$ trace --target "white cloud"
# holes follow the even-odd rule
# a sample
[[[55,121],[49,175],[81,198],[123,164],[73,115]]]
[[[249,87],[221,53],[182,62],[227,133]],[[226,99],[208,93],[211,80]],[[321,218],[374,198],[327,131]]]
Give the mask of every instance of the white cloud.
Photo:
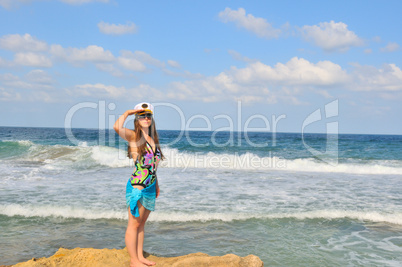
[[[342,52],[347,51],[350,47],[355,46],[360,46],[364,44],[363,40],[356,35],[353,31],[348,30],[348,26],[344,23],[340,22],[336,23],[333,21],[328,22],[322,22],[317,25],[310,26],[308,25],[303,26],[300,30],[304,38],[308,41],[313,43],[324,50],[329,52],[338,51]]]
[[[36,69],[21,77],[8,73],[0,75],[0,88],[2,88],[0,94],[0,99],[3,101],[26,101],[49,102],[59,102],[65,100],[65,97],[60,95],[60,93],[58,90],[54,90],[53,81],[50,75],[49,75],[43,70]]]
[[[213,50],[208,48],[205,48],[204,51],[205,53],[209,54],[213,52]],[[216,50],[216,49],[215,48],[215,50]]]
[[[0,67],[7,67],[9,65],[8,61],[4,59],[1,57],[0,58]]]
[[[234,50],[228,50],[228,52],[232,57],[233,59],[244,62],[254,62],[257,60],[254,60],[242,55],[238,52]]]
[[[6,81],[19,79],[17,78],[19,77],[10,73],[6,73],[4,74],[0,74],[0,81]]]
[[[107,72],[116,77],[122,77],[124,76],[123,72],[119,70],[119,69],[115,67],[115,64],[111,63],[99,63],[97,64],[96,65],[97,69],[101,70],[102,71]]]
[[[68,62],[74,65],[79,66],[87,62],[94,63],[98,69],[110,73],[116,77],[123,76],[122,72],[119,68],[119,66],[132,71],[138,71],[143,72],[148,70],[147,65],[154,66],[161,69],[165,68],[165,63],[142,51],[133,51],[121,50],[121,54],[117,59],[110,50],[105,50],[102,46],[92,45],[82,48],[68,47],[67,49],[59,44],[48,45],[46,42],[38,40],[29,34],[22,35],[16,34],[13,35],[6,35],[0,38],[0,48],[16,52],[14,55],[14,62],[12,63],[0,57],[0,66],[11,66],[13,63],[17,65],[39,67],[51,67],[54,61]],[[180,67],[180,63],[170,60],[168,64],[174,67]]]
[[[168,60],[167,63],[168,65],[174,68],[181,68],[180,62],[179,64],[177,61],[172,60]]]
[[[198,80],[172,83],[168,96],[172,98],[181,99],[197,100],[206,102],[227,100],[229,99],[236,100],[240,99],[244,101],[260,101],[272,103],[282,100],[295,104],[301,104],[297,97],[301,95],[304,91],[314,89],[312,90],[326,97],[330,94],[324,91],[321,87],[333,87],[347,84],[350,80],[349,74],[338,65],[329,61],[321,61],[317,63],[312,63],[304,59],[294,57],[286,63],[278,63],[272,67],[260,62],[249,63],[245,68],[238,68],[234,67],[217,75]]]
[[[185,70],[182,70],[181,67],[180,63],[177,62],[172,60],[168,60],[167,62],[167,66],[168,65],[175,69],[173,70],[166,68],[162,68],[163,73],[164,73],[169,76],[176,77],[181,77],[187,79],[192,79],[192,80],[205,78],[205,76],[199,73],[193,73],[189,71]]]
[[[124,25],[120,24],[116,25],[117,24],[112,24],[106,23],[102,21],[98,23],[98,27],[100,31],[101,32],[105,34],[116,35],[120,35],[127,34],[136,33],[137,29],[136,25],[132,22],[128,22]]]
[[[355,81],[351,89],[358,91],[368,91],[391,92],[402,91],[402,71],[399,67],[394,64],[384,64],[382,68],[377,68],[373,66],[363,66],[356,64],[354,69],[353,76]]]
[[[400,48],[399,44],[394,42],[391,42],[387,44],[388,45],[380,49],[382,53],[383,52],[394,52],[400,49]]]
[[[1,81],[3,85],[5,84],[12,83],[18,81],[19,81],[19,77],[14,75],[10,73],[6,73],[4,74],[0,74],[0,83]]]
[[[147,67],[141,62],[138,59],[134,58],[124,57],[122,56],[117,59],[117,60],[120,66],[121,66],[126,69],[134,71],[143,72],[147,70]]]
[[[166,100],[166,94],[161,91],[152,87],[151,85],[147,84],[140,84],[139,86],[132,88],[127,89],[127,95],[128,99],[141,98],[147,98],[152,95],[152,99],[156,101],[165,100]]]
[[[0,0],[0,6],[7,9],[10,9],[19,5],[29,3],[35,0]]]
[[[54,83],[53,79],[46,71],[38,69],[35,69],[26,74],[25,76],[27,80],[28,81],[33,83],[45,85],[49,85]]]
[[[125,50],[123,50],[120,57],[118,57],[118,63],[123,67],[129,70],[143,72],[147,70],[147,68],[145,64],[152,65],[159,68],[164,68],[165,64],[157,59],[142,51],[137,51],[133,52]]]
[[[26,52],[28,53],[16,53],[14,57],[14,63],[18,65],[28,66],[37,67],[50,67],[52,66],[52,62],[49,58],[44,55],[36,53],[30,52]]]
[[[270,39],[271,38],[277,38],[281,32],[279,29],[275,29],[272,25],[262,18],[255,17],[251,14],[246,14],[245,8],[240,8],[237,10],[233,10],[227,7],[224,11],[220,12],[218,15],[222,22],[226,23],[230,22],[234,22],[238,28],[243,28],[257,35],[257,36]]]
[[[22,36],[18,34],[13,34],[9,35],[6,35],[0,38],[0,47],[4,49],[16,52],[27,52],[25,51],[39,52],[46,51],[48,48],[48,44],[47,46],[46,42],[40,41],[33,37],[29,34],[26,34]]]
[[[0,6],[7,9],[11,8],[11,7],[13,3],[13,1],[17,1],[15,0],[0,0]]]
[[[162,71],[167,75],[174,77],[182,77],[188,79],[198,79],[205,78],[205,76],[199,73],[192,73],[188,71],[184,70],[185,71],[173,71],[169,69],[165,68],[163,68]]]
[[[7,89],[2,87],[0,87],[0,101],[8,102],[11,101],[18,101],[22,99],[21,94],[11,89]]]
[[[104,48],[99,46],[91,45],[85,48],[64,48],[60,45],[52,45],[50,51],[51,54],[56,57],[64,60],[70,62],[86,62],[86,61],[95,63],[110,62],[115,61],[115,58],[111,52],[103,49]]]
[[[257,85],[241,85],[233,81],[233,78],[225,73],[222,73],[216,76],[208,77],[204,79],[195,81],[175,82],[171,83],[167,96],[172,99],[183,100],[190,100],[206,102],[227,101],[225,100],[233,101],[250,99],[250,96],[253,96],[253,100],[261,102],[264,98],[268,98],[269,89],[265,86]]]
[[[316,93],[328,99],[328,98],[332,98],[333,97],[329,92],[325,90],[318,89],[314,91],[316,92]]]
[[[373,66],[361,66],[357,64],[352,65],[353,70],[349,73],[338,65],[329,61],[322,61],[314,63],[302,58],[295,57],[285,63],[278,63],[272,67],[261,62],[253,62],[242,68],[233,67],[215,76],[205,77],[201,79],[171,83],[167,97],[172,99],[201,101],[205,102],[230,100],[234,101],[239,100],[253,102],[261,102],[274,103],[281,101],[293,104],[305,104],[301,97],[307,92],[331,99],[333,90],[354,91],[370,91],[382,98],[388,97],[386,93],[402,93],[402,69],[394,64],[384,64],[381,69]]]
[[[95,96],[93,97],[99,96],[110,97],[115,98],[122,97],[126,91],[127,90],[123,87],[119,87],[97,83],[98,84],[87,84],[79,85],[75,86],[74,92],[75,94],[73,95],[90,96]]]
[[[376,36],[372,38],[373,41],[379,43],[381,42],[381,37],[380,36]]]
[[[22,35],[16,34],[2,36],[0,39],[0,48],[16,52],[14,62],[20,65],[43,67],[49,67],[52,65],[51,56],[56,59],[72,63],[80,63],[85,62],[102,63],[115,61],[115,58],[111,52],[97,45],[91,45],[85,48],[65,48],[57,44],[49,46],[46,42],[38,40],[29,34]],[[6,60],[0,60],[0,64],[5,64]],[[33,52],[44,52],[41,54]]]
[[[140,84],[139,86],[131,88],[125,88],[124,86],[118,87],[111,85],[107,85],[99,83],[95,84],[89,84],[77,85],[71,90],[67,90],[67,93],[76,97],[82,96],[98,98],[111,98],[116,99],[120,98],[125,100],[130,99],[145,97],[152,95],[154,100],[161,100],[165,99],[164,94],[160,91],[155,89],[149,85],[145,84]]]
[[[119,67],[129,70],[134,71],[144,72],[148,70],[148,65],[161,69],[165,68],[167,64],[142,51],[133,51],[121,50],[121,54],[117,59],[110,50],[105,50],[102,46],[92,45],[82,48],[70,47],[66,48],[58,44],[49,45],[45,42],[38,40],[29,34],[22,35],[16,34],[13,35],[6,35],[0,38],[0,48],[16,52],[12,63],[0,57],[0,66],[5,67],[12,66],[12,64],[35,67],[51,67],[54,62],[68,62],[77,66],[81,66],[87,62],[94,63],[99,70],[108,72],[114,76],[119,77],[125,76]],[[175,68],[180,68],[180,63],[170,60],[166,63]]]
[[[146,53],[142,51],[137,51],[133,52],[129,51],[122,51],[122,54],[127,56],[135,58],[144,63],[147,64],[155,66],[161,68],[165,66],[165,64],[159,60]]]
[[[27,82],[19,79],[18,80],[10,81],[2,83],[9,89],[7,90],[23,89],[30,90],[34,89],[34,88],[33,84]]]
[[[241,69],[233,68],[230,72],[231,74],[238,82],[246,84],[258,82],[259,83],[267,83],[289,85],[323,86],[330,86],[342,83],[348,80],[348,74],[338,65],[329,61],[321,61],[315,64],[301,58],[294,57],[285,64],[281,63],[278,63],[273,67],[264,64],[260,62],[257,62],[250,64],[245,68]]]

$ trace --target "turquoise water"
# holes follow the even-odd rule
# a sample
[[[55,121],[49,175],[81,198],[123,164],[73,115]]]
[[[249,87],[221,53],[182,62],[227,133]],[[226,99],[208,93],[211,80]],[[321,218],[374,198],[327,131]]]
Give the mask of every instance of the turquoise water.
[[[165,159],[157,172],[162,193],[147,223],[145,249],[150,253],[161,256],[174,256],[197,252],[219,255],[233,253],[243,256],[255,253],[268,266],[402,266],[402,136],[362,135],[338,135],[336,152],[328,136],[321,134],[306,135],[278,133],[274,136],[269,133],[190,132],[181,134],[177,131],[159,131]],[[125,156],[126,145],[113,132],[84,129],[73,129],[74,140],[68,138],[64,129],[46,128],[18,128],[0,127],[0,248],[0,264],[10,264],[36,257],[50,256],[60,247],[123,248],[127,214],[125,207],[125,185],[132,171],[132,164]]]

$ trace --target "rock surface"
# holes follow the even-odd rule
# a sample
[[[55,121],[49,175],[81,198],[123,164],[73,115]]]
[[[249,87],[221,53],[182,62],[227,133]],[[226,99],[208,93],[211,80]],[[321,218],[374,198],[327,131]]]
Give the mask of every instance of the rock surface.
[[[34,258],[26,262],[19,263],[12,266],[21,267],[28,267],[63,266],[70,266],[91,267],[95,266],[114,267],[129,266],[130,258],[126,249],[116,250],[118,249],[107,249],[77,248],[71,249],[60,248],[54,255],[48,258]],[[202,253],[197,253],[176,257],[158,257],[151,255],[145,253],[145,257],[149,260],[156,262],[156,267],[165,267],[169,266],[176,267],[201,267],[205,266],[212,267],[224,267],[228,266],[233,267],[258,267],[263,266],[263,262],[258,257],[253,255],[249,255],[245,257],[240,257],[233,254],[229,254],[222,256],[212,256]]]

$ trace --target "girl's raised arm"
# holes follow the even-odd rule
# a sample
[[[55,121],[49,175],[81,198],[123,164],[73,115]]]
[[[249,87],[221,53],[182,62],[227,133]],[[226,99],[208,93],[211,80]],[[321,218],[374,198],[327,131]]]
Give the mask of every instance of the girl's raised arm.
[[[119,135],[121,137],[125,140],[128,141],[132,140],[134,136],[134,131],[126,128],[124,127],[124,123],[128,116],[131,115],[132,115],[139,111],[137,110],[126,110],[123,115],[120,116],[116,121],[113,127],[113,128]]]

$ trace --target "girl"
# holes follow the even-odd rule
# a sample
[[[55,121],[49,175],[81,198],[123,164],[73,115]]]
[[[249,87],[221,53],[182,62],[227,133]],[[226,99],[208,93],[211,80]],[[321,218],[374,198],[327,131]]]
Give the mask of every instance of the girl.
[[[159,195],[159,187],[156,174],[157,167],[159,162],[163,157],[159,144],[158,136],[153,117],[154,109],[151,104],[143,102],[136,105],[133,110],[128,110],[114,123],[114,129],[124,140],[128,141],[128,157],[133,159],[135,167],[133,173],[128,181],[126,188],[126,199],[129,219],[125,237],[126,246],[131,259],[130,264],[131,267],[156,265],[155,263],[144,258],[143,253],[144,231],[144,226],[150,212],[154,210],[155,200]],[[134,130],[128,129],[123,127],[125,121],[129,115],[135,115],[134,126]]]

